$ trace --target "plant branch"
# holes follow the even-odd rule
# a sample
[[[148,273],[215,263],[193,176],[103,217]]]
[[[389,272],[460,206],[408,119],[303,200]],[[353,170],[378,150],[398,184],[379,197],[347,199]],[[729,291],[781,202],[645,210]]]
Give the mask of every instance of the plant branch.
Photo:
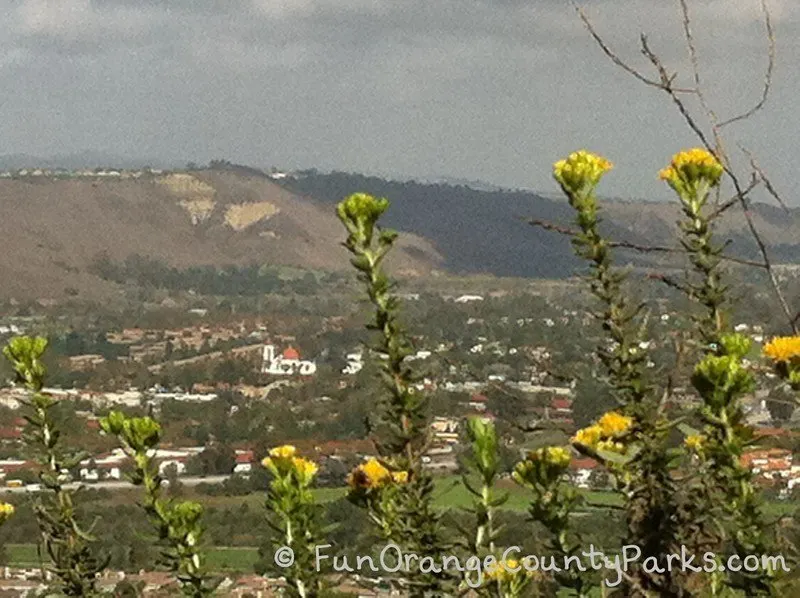
[[[763,108],[768,98],[771,88],[772,77],[774,69],[776,53],[776,47],[774,33],[771,20],[771,16],[765,0],[761,0],[761,4],[768,41],[768,62],[764,79],[764,85],[761,98],[754,106],[745,112],[719,123],[718,127],[721,128],[738,121],[747,119]]]
[[[646,85],[658,88],[663,88],[663,82],[654,80],[647,77],[637,70],[626,63],[610,48],[596,31],[588,17],[582,9],[572,0],[573,7],[581,19],[591,35],[601,49],[611,61]],[[696,94],[697,90],[690,88],[675,88],[675,93],[681,93]]]
[[[625,241],[608,241],[608,247],[617,248],[629,249],[644,253],[658,252],[659,253],[686,253],[685,249],[678,247],[651,245],[643,245]],[[571,237],[575,237],[579,235],[579,231],[537,219],[526,219],[526,222],[532,226],[537,227]],[[720,259],[751,267],[765,268],[765,265],[761,262],[739,258],[731,256],[721,255]]]

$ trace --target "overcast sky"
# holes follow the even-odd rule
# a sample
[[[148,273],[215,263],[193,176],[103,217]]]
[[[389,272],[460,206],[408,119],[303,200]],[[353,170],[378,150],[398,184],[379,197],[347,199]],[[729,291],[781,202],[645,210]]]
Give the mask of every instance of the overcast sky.
[[[0,154],[52,155],[99,149],[125,157],[205,162],[216,156],[259,167],[314,168],[422,177],[441,175],[483,180],[507,186],[555,191],[549,165],[567,152],[584,147],[604,154],[618,165],[602,187],[608,195],[661,198],[670,194],[654,175],[674,151],[696,144],[664,94],[633,81],[604,58],[566,0],[7,0],[12,7],[0,22]],[[759,0],[694,0],[695,31],[712,100],[723,118],[748,107],[759,98],[767,53]],[[739,141],[754,150],[777,187],[788,192],[793,174],[800,123],[795,107],[800,93],[800,1],[770,0],[779,51],[773,93],[766,109],[748,124],[729,128],[731,148]],[[597,28],[620,54],[645,70],[648,64],[638,51],[638,32],[648,32],[652,45],[674,69],[686,71],[677,0],[594,0],[584,3]]]

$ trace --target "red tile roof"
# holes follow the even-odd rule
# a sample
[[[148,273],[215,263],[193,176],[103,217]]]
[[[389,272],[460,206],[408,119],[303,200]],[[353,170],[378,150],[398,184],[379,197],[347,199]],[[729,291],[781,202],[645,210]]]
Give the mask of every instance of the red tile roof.
[[[580,469],[592,469],[596,468],[599,464],[596,460],[586,457],[579,457],[577,458],[573,458],[570,463],[570,468],[575,470]]]
[[[247,450],[236,454],[235,458],[237,464],[243,464],[252,463],[254,460],[254,454],[252,450]]]
[[[785,428],[765,427],[758,427],[760,428],[755,428],[754,432],[756,437],[789,436],[791,431]]]
[[[2,427],[0,430],[0,440],[7,440],[18,439],[22,438],[22,430],[18,428],[14,427]]]
[[[558,410],[572,410],[572,401],[568,399],[560,398],[554,398],[551,402],[551,408]]]
[[[290,359],[299,360],[301,356],[297,350],[290,346],[283,351],[282,356],[284,359]]]

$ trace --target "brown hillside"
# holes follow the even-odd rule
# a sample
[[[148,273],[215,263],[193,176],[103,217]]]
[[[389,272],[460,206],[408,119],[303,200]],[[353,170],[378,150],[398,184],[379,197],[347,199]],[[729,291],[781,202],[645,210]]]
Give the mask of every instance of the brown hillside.
[[[88,268],[104,251],[115,262],[137,253],[175,266],[269,264],[337,271],[349,267],[348,254],[340,244],[345,234],[331,207],[297,196],[264,178],[223,171],[208,171],[199,173],[178,173],[124,180],[95,179],[63,180],[43,178],[0,181],[0,238],[4,239],[0,264],[0,298],[60,298],[68,288],[77,289],[80,296],[99,298],[119,293],[114,284],[108,283],[89,273]],[[387,265],[397,274],[424,275],[443,261],[430,243],[415,235],[403,234]]]

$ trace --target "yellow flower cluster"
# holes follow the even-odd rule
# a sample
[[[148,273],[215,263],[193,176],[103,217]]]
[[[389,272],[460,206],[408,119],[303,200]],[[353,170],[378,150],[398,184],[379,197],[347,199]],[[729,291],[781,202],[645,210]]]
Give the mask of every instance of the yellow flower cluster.
[[[404,471],[398,471],[392,472],[382,464],[376,458],[371,458],[350,473],[347,479],[347,483],[351,488],[370,489],[382,488],[390,483],[405,484],[408,480],[408,472]]]
[[[553,163],[553,176],[568,194],[589,190],[597,185],[605,172],[613,168],[613,164],[603,157],[583,150],[569,154],[568,159],[563,159]]]
[[[302,483],[309,483],[318,470],[318,465],[312,461],[301,457],[296,456],[296,448],[291,445],[285,445],[273,448],[269,452],[269,456],[262,460],[262,465],[277,474],[294,473]]]
[[[291,445],[283,445],[278,447],[272,448],[269,452],[270,457],[278,459],[285,459],[294,457],[296,453],[296,448]]]
[[[8,503],[0,502],[0,524],[5,523],[15,512],[15,507]]]
[[[625,453],[625,445],[616,440],[629,431],[633,423],[632,417],[614,411],[606,413],[594,424],[578,431],[571,441],[589,448],[623,454]]]
[[[538,448],[527,453],[526,459],[516,464],[512,473],[513,480],[522,486],[549,487],[559,482],[571,461],[571,454],[568,448],[555,446]]]
[[[603,435],[603,432],[599,425],[595,424],[579,430],[571,440],[575,443],[590,447],[594,446],[599,442]]]
[[[528,453],[528,459],[534,461],[542,461],[563,468],[569,466],[571,459],[570,451],[563,447],[554,447],[550,447],[540,448]]]
[[[788,363],[796,360],[800,362],[800,336],[793,336],[789,337],[777,337],[773,339],[763,347],[763,351],[764,355],[776,362],[783,362]]]
[[[534,571],[527,571],[517,559],[509,559],[496,562],[485,570],[483,578],[487,581],[492,581],[509,582],[522,575],[533,577]]]
[[[599,451],[612,452],[620,454],[624,454],[626,452],[625,445],[620,442],[615,441],[608,439],[610,440],[602,440],[596,444],[596,449]]]
[[[680,152],[674,155],[670,165],[659,172],[659,178],[668,182],[680,194],[689,185],[705,182],[712,187],[718,184],[724,171],[722,166],[715,156],[703,148],[695,148],[690,150]]]
[[[598,422],[602,432],[603,436],[610,437],[616,437],[621,435],[629,430],[633,422],[632,418],[621,414],[615,411],[604,413]]]
[[[699,452],[702,448],[705,441],[705,436],[698,434],[693,434],[686,437],[684,441],[685,446],[689,449],[695,452]]]
[[[316,463],[307,459],[298,457],[292,457],[292,465],[295,471],[301,476],[305,478],[311,478],[317,473],[318,467]]]

